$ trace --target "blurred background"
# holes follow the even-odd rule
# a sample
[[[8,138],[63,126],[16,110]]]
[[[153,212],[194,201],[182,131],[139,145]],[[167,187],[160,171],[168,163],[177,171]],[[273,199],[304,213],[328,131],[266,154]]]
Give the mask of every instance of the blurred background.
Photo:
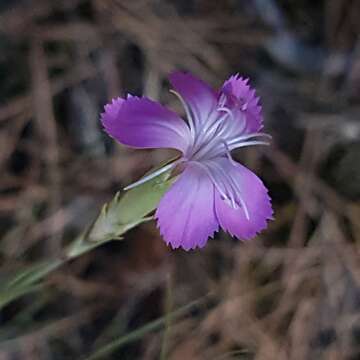
[[[340,359],[360,359],[360,36],[360,2],[348,0],[185,0],[0,0],[0,283],[12,274],[42,260],[54,259],[95,218],[103,203],[110,200],[116,192],[170,155],[165,151],[134,151],[117,144],[104,134],[99,123],[99,113],[111,98],[129,93],[148,96],[182,112],[178,102],[169,92],[168,73],[176,69],[187,70],[218,88],[230,74],[238,72],[250,78],[261,98],[265,120],[265,131],[273,136],[272,148],[240,150],[235,156],[259,175],[270,190],[276,217],[266,231],[250,242],[242,243],[221,232],[201,251],[171,251],[162,241],[154,222],[148,222],[127,233],[123,241],[113,241],[69,262],[47,275],[35,290],[6,303],[0,311],[0,359],[257,359]]]

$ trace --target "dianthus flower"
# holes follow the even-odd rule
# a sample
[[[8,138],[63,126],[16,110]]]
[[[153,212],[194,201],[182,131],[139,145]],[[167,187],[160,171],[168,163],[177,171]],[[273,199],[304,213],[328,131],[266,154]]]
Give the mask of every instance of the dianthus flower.
[[[269,138],[267,134],[260,132],[262,125],[261,107],[253,89],[248,84],[248,80],[236,75],[229,78],[217,92],[202,81],[187,73],[177,72],[170,75],[170,81],[185,110],[187,121],[182,120],[176,113],[147,98],[131,96],[115,99],[105,107],[105,111],[101,116],[102,123],[107,133],[121,143],[128,146],[138,148],[172,148],[180,151],[181,156],[177,159],[131,185],[127,189],[137,186],[166,171],[177,170],[180,175],[161,199],[155,214],[160,231],[166,243],[175,248],[180,247],[187,250],[205,246],[208,238],[213,236],[220,226],[231,235],[243,240],[249,239],[265,228],[273,213],[267,190],[260,179],[252,172],[234,160],[231,155],[231,150],[254,145],[269,145],[264,139]]]

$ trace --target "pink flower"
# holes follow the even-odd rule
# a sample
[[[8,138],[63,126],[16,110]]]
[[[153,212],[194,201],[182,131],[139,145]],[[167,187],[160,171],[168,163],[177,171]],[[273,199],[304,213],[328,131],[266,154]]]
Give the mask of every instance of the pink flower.
[[[267,190],[260,179],[252,172],[232,159],[231,151],[241,147],[269,144],[258,138],[266,138],[270,136],[261,132],[262,124],[261,107],[258,103],[258,99],[246,80],[236,75],[229,78],[217,92],[197,78],[185,73],[175,72],[170,77],[170,81],[176,91],[171,91],[178,96],[186,111],[187,122],[183,121],[176,113],[145,97],[141,98],[130,96],[125,99],[114,99],[112,103],[105,106],[105,111],[100,118],[107,133],[123,144],[137,148],[171,148],[179,150],[182,154],[180,158],[129,186],[126,189],[136,186],[166,171],[176,168],[183,171],[161,200],[155,213],[160,231],[166,242],[174,248],[181,247],[186,250],[204,246],[209,238],[221,227],[232,235],[244,240],[249,239],[265,228],[273,213]]]

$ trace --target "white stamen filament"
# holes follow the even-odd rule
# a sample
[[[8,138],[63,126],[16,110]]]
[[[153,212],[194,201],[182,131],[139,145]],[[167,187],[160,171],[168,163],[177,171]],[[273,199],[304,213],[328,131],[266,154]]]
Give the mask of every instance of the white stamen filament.
[[[243,147],[258,145],[262,145],[269,146],[270,144],[270,143],[263,141],[247,141],[243,142],[240,142],[236,144],[233,144],[229,146],[229,149],[232,150]]]
[[[219,151],[219,141],[216,142],[216,140],[210,139],[206,144],[202,144],[202,148],[201,146],[198,151],[197,151],[192,155],[192,159],[196,160],[200,160],[203,156],[206,156],[206,158],[210,158],[214,157],[212,155],[213,153],[217,154]]]
[[[227,190],[228,190],[229,194],[227,198],[227,200],[229,200],[233,209],[238,209],[240,204],[237,203],[237,195],[236,190],[233,185],[233,184],[226,175],[224,176],[224,171],[223,173],[222,168],[218,167],[217,171],[219,172],[220,171],[224,177],[226,180],[227,178],[228,183],[226,185],[224,181],[222,181],[222,182]]]
[[[225,123],[225,120],[229,117],[230,117],[232,122],[234,122],[234,118],[233,114],[231,110],[225,107],[219,107],[221,108],[217,108],[217,112],[225,112],[225,114],[219,117],[215,117],[213,121],[205,128],[204,127],[203,133],[205,133],[205,135],[209,135],[215,126],[219,126],[220,123]]]
[[[231,118],[231,120],[234,120],[233,112],[230,109],[226,107],[221,107],[217,108],[217,111],[221,112],[220,111],[227,113]]]
[[[227,157],[231,163],[235,166],[236,166],[236,160],[235,162],[231,155],[231,151],[226,141],[224,140],[222,140],[222,142],[226,150],[226,153]]]
[[[195,141],[194,146],[192,150],[194,155],[198,158],[207,153],[207,151],[211,150],[213,139],[216,137],[221,137],[223,133],[226,129],[226,124],[225,120],[228,116],[232,116],[230,109],[224,108],[230,111],[230,114],[227,110],[224,115],[219,118],[215,118],[208,127],[201,132],[198,137]],[[216,126],[215,130],[212,134],[212,132],[215,126]]]
[[[225,172],[223,168],[216,163],[214,164],[217,168],[217,171],[221,172],[224,177],[225,178],[226,178],[231,188],[232,192],[231,203],[233,204],[237,201],[239,202],[238,206],[240,205],[243,209],[247,220],[251,219],[250,218],[247,206],[246,205],[240,194],[241,194],[241,192],[237,184],[231,176]],[[235,209],[237,208],[233,206]]]
[[[219,127],[219,123],[223,122],[229,114],[225,114],[225,115],[219,118],[218,117],[213,115],[213,118],[208,119],[208,125],[204,125],[204,127],[200,130],[195,139],[194,144],[192,149],[192,153],[194,154],[199,151],[198,150],[202,148],[203,145],[209,141],[208,139],[210,135],[212,139],[217,132],[218,128],[217,127],[213,135],[211,133],[212,131],[215,126]]]
[[[219,180],[214,177],[212,173],[207,166],[203,164],[200,162],[194,162],[195,164],[203,169],[209,177],[217,190],[220,194],[222,198],[229,200],[231,199],[231,196],[230,196],[223,191],[218,182]],[[222,184],[226,190],[226,186],[222,181]]]
[[[180,163],[184,161],[184,159],[180,159],[168,164],[161,168],[148,175],[145,176],[139,180],[125,187],[124,190],[129,190],[138,186],[152,179],[169,170],[173,168]]]
[[[170,90],[170,92],[174,94],[180,101],[185,110],[186,116],[190,130],[191,133],[194,139],[195,136],[195,126],[194,115],[190,107],[179,93],[173,90]]]
[[[208,134],[212,131],[214,127],[219,125],[219,123],[221,123],[225,121],[227,117],[231,117],[233,116],[230,110],[225,108],[223,108],[230,111],[226,111],[225,114],[218,118],[215,118],[215,119],[208,127],[203,130],[203,133]],[[223,111],[223,110],[218,108],[217,111]]]
[[[202,147],[200,149],[197,153],[194,154],[192,158],[195,160],[201,159],[201,157],[206,155],[206,158],[210,159],[223,154],[226,154],[227,151],[231,151],[238,148],[250,146],[261,145],[265,145],[269,147],[270,143],[263,141],[244,141],[236,143],[230,145],[223,139],[218,139],[217,143],[213,140],[210,141]],[[227,147],[224,152],[224,143],[226,143]]]
[[[264,133],[249,133],[251,134],[246,134],[236,137],[232,139],[228,140],[228,144],[230,145],[238,142],[242,142],[243,140],[247,140],[251,138],[258,137],[265,137],[271,139],[272,139],[272,136],[268,134]]]

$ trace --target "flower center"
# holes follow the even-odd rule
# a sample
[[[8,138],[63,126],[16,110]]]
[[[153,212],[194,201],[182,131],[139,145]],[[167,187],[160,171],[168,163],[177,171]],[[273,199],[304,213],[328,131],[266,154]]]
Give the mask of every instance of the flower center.
[[[237,148],[252,145],[268,145],[267,142],[256,140],[259,137],[271,137],[266,134],[258,132],[252,133],[247,133],[247,113],[246,115],[247,103],[244,99],[232,96],[231,101],[223,93],[219,99],[216,109],[212,111],[206,120],[202,119],[193,119],[187,120],[192,134],[194,134],[193,141],[184,155],[184,158],[189,161],[204,161],[219,157],[227,156],[231,160],[231,151]],[[191,124],[202,124],[200,126],[191,128]],[[235,104],[233,107],[225,106],[226,103],[231,104]],[[191,115],[190,111],[187,111],[187,115]]]

